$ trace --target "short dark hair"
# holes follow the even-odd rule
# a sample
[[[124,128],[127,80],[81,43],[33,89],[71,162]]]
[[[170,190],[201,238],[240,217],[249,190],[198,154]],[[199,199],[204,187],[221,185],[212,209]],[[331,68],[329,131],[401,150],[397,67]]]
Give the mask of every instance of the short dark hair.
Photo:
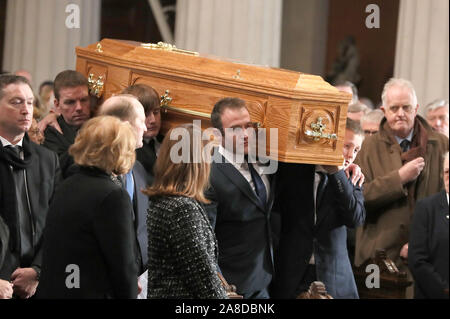
[[[19,76],[12,74],[3,74],[1,75],[0,76],[0,99],[3,98],[4,93],[3,91],[5,87],[11,84],[15,84],[20,83],[26,84],[32,89],[30,82],[24,77],[23,76]]]
[[[160,107],[160,98],[156,90],[150,86],[143,84],[135,84],[125,88],[122,92],[122,94],[129,94],[135,96],[144,107],[144,111],[146,116],[155,108]]]
[[[54,93],[55,99],[59,100],[60,96],[59,97],[60,90],[65,88],[69,88],[81,86],[85,86],[89,89],[88,81],[86,77],[78,71],[70,70],[66,70],[61,72],[55,77],[54,84]]]
[[[359,135],[364,137],[365,135],[363,130],[361,126],[359,121],[356,121],[349,118],[347,118],[346,125],[346,129],[347,129],[353,132],[354,134]]]
[[[239,98],[229,97],[227,97],[220,100],[215,104],[213,109],[211,113],[211,122],[214,128],[215,128],[219,129],[222,134],[224,133],[223,128],[221,117],[225,109],[237,109],[246,108],[245,101]]]

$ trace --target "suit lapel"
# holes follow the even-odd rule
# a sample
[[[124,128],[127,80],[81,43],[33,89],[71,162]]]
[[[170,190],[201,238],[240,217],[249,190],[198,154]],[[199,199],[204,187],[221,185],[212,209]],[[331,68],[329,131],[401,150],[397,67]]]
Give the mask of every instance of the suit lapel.
[[[447,222],[449,222],[449,217],[448,219],[449,213],[449,206],[447,201],[446,192],[445,190],[441,192],[442,196],[440,196],[439,207],[439,211],[444,217]]]
[[[248,182],[236,168],[223,157],[222,158],[223,163],[215,163],[220,171],[234,184],[258,207],[264,212],[266,212],[266,210],[262,205],[254,192],[251,188]]]
[[[30,208],[33,215],[38,210],[39,206],[39,200],[42,187],[40,184],[42,181],[39,166],[40,168],[40,158],[33,151],[33,156],[32,161],[30,167],[26,170],[27,182],[28,193],[31,207]]]

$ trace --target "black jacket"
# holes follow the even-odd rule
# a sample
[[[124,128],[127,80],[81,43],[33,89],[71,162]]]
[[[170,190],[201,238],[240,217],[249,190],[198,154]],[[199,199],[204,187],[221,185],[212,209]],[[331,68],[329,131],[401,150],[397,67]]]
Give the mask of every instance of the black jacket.
[[[272,233],[270,221],[274,190],[275,186],[272,180],[267,206],[263,207],[248,182],[236,168],[222,157],[222,163],[212,163],[210,179],[211,188],[207,194],[213,204],[207,206],[206,210],[211,223],[214,228],[219,248],[219,267],[225,279],[231,284],[235,285],[239,294],[251,294],[267,288],[271,281],[273,272],[273,250]]]
[[[135,251],[135,234],[133,226],[131,201],[127,192],[111,180],[110,176],[95,168],[81,168],[78,172],[65,180],[61,185],[50,208],[44,235],[44,252],[41,277],[37,293],[38,298],[137,298],[137,269]],[[67,283],[76,283],[76,273],[73,269],[74,265],[79,268],[79,288],[72,288]]]
[[[21,260],[15,255],[11,254],[9,250],[7,251],[0,269],[0,279],[10,280],[10,276],[15,269],[19,267],[28,267],[35,266],[40,267],[42,260],[42,236],[46,221],[48,210],[54,194],[61,180],[61,173],[58,158],[56,154],[41,146],[31,142],[30,145],[30,150],[33,155],[33,159],[30,165],[26,170],[27,185],[30,202],[34,233],[33,240],[34,256],[31,261],[25,261]],[[0,197],[2,192],[0,188]],[[3,209],[0,206],[0,211]]]
[[[58,154],[63,178],[67,178],[68,176],[67,172],[69,168],[74,162],[72,157],[68,153],[68,149],[74,142],[77,134],[77,130],[67,124],[62,115],[57,118],[57,121],[62,130],[63,134],[59,133],[54,127],[48,126],[44,132],[45,139],[42,145],[55,152]]]
[[[325,182],[318,192],[317,201],[317,219],[314,225],[314,186],[315,165],[292,164],[280,163],[278,174],[278,186],[276,198],[276,206],[280,213],[281,219],[281,229],[279,247],[275,255],[274,298],[296,298],[299,292],[298,288],[307,268],[314,250],[317,279],[325,284],[328,293],[335,298],[359,298],[346,246],[346,227],[355,227],[362,224],[365,218],[364,200],[361,189],[352,185],[343,171],[327,175]]]
[[[145,142],[144,142],[142,147],[136,150],[136,158],[142,165],[145,169],[148,175],[152,177],[154,176],[154,172],[153,171],[155,163],[157,159],[155,148],[149,145],[149,143]],[[155,138],[160,142],[158,143],[162,143],[164,136],[160,134]]]
[[[444,298],[449,298],[449,295],[444,293],[444,289],[449,289],[449,208],[446,196],[446,191],[438,193],[417,202],[411,227],[408,251],[408,264],[415,281],[415,298],[425,298],[429,299]]]

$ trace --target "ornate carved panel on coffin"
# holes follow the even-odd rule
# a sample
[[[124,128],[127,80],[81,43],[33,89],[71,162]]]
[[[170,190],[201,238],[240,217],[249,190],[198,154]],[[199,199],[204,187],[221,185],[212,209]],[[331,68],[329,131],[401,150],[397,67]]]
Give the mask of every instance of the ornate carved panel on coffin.
[[[336,148],[339,122],[339,106],[331,106],[317,105],[303,104],[300,109],[300,120],[297,132],[297,137],[296,139],[298,147],[307,148],[319,148],[325,152],[334,152]]]

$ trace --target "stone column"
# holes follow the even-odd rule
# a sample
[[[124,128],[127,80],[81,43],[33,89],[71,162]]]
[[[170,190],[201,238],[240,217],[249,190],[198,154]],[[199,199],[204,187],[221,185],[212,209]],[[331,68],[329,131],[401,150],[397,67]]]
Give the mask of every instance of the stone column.
[[[75,46],[85,46],[99,40],[100,34],[100,22],[101,0],[7,0],[7,11],[4,52],[3,68],[8,71],[13,72],[19,69],[26,69],[33,75],[33,88],[37,91],[39,84],[45,80],[52,80],[61,71],[67,69],[75,69],[76,56],[75,51]],[[73,11],[66,12],[66,8],[70,3],[78,6],[80,19],[79,28],[67,28],[66,19]]]
[[[282,0],[177,0],[177,8],[175,34],[175,44],[180,48],[231,59],[242,62],[279,67],[280,60]]]
[[[433,0],[429,1],[417,0],[401,0],[400,4],[395,63],[394,76],[408,79],[414,84],[420,106],[419,113],[423,114],[424,106],[436,98],[449,98],[449,0]]]

